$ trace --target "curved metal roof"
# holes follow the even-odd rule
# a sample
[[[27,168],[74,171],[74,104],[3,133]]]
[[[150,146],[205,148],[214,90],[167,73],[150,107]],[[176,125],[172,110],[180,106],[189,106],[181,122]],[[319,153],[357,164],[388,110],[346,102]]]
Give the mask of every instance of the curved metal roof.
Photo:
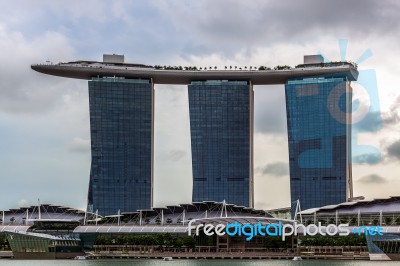
[[[152,224],[148,225],[115,225],[111,224],[97,225],[85,225],[79,226],[75,228],[74,233],[188,233],[188,223],[191,222],[193,226],[200,223],[209,224],[226,224],[238,222],[240,224],[256,224],[260,222],[264,224],[275,223],[279,222],[286,223],[293,223],[296,221],[291,220],[267,217],[245,216],[236,216],[220,217],[214,216],[216,217],[194,219],[192,220],[186,220],[180,224],[168,225],[169,224],[163,225],[159,224],[159,225]]]
[[[360,211],[362,213],[379,213],[380,211],[388,213],[400,213],[400,196],[393,196],[386,198],[382,198],[370,200],[363,200],[351,202],[345,202],[340,204],[323,206],[318,208],[313,208],[301,211],[300,214],[305,215],[310,215],[315,213],[319,214],[323,214],[336,213],[336,211],[340,214],[344,213],[349,214],[356,214]]]
[[[80,241],[80,239],[76,237],[74,237],[67,235],[53,235],[40,233],[36,233],[24,231],[15,231],[5,230],[4,232],[13,234],[29,236],[37,238],[41,238],[51,240],[67,240]]]
[[[26,232],[30,227],[31,226],[17,225],[2,225],[4,226],[0,226],[0,232],[6,232],[4,231],[13,232],[17,232],[15,231],[22,232]]]

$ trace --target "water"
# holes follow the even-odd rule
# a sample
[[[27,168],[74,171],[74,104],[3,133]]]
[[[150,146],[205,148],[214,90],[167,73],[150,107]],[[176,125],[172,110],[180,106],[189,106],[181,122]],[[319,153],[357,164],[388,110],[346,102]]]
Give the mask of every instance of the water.
[[[355,261],[353,260],[349,261],[327,260],[305,260],[301,261],[281,260],[203,260],[180,260],[168,261],[144,259],[127,260],[108,259],[110,260],[82,260],[84,261],[69,260],[0,260],[0,265],[21,266],[80,266],[105,266],[109,265],[126,266],[136,265],[151,266],[176,266],[223,266],[227,265],[232,266],[298,266],[384,266],[382,265],[389,266],[399,265],[399,262],[391,261],[380,262],[368,261]]]

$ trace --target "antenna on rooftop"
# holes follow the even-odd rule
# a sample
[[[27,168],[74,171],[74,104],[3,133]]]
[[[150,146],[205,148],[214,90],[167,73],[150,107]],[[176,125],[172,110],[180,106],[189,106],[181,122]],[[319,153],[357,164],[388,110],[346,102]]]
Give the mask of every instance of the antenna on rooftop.
[[[227,213],[226,202],[224,199],[222,203],[222,208],[220,217],[224,217],[223,216],[225,210],[225,217],[228,217]]]
[[[299,213],[300,219],[300,223],[302,223],[302,217],[301,212],[300,201],[299,198],[296,202],[296,207],[294,216],[294,220],[298,221],[297,220],[297,216]]]
[[[38,219],[41,220],[41,209],[40,200],[38,197]]]
[[[86,207],[85,212],[83,224],[84,225],[86,225],[87,217],[87,209]]]
[[[121,214],[120,210],[118,210],[118,227],[120,224],[120,218]]]

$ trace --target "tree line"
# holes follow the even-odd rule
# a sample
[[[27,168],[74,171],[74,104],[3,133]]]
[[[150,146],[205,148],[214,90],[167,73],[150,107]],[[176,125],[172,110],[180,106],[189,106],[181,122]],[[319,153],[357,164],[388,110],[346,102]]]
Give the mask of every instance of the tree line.
[[[188,236],[172,235],[168,233],[157,233],[159,234],[133,235],[121,235],[117,236],[103,235],[98,235],[95,241],[95,245],[144,245],[166,247],[174,247],[178,248],[186,246],[184,247],[194,248],[196,243],[194,237]]]
[[[335,237],[327,236],[307,237],[301,238],[300,245],[303,246],[366,246],[366,239],[364,235],[356,235],[354,236],[349,236]]]

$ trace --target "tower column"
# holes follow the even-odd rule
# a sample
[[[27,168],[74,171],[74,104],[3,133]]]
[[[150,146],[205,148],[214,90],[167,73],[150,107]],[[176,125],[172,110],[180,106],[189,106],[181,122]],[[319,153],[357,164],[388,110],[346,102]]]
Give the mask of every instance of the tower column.
[[[291,203],[300,200],[303,209],[314,208],[346,202],[352,196],[351,175],[351,88],[350,83],[345,76],[319,76],[288,80],[285,86],[288,136],[291,196]]]
[[[88,202],[88,209],[92,211],[98,209],[100,215],[112,215],[119,211],[124,212],[151,208],[153,203],[153,174],[154,140],[154,89],[151,80],[116,78],[93,78],[89,83],[90,124],[92,160],[90,178]]]
[[[188,87],[190,118],[193,182],[193,202],[204,201],[216,201],[220,202],[224,200],[230,204],[253,207],[253,118],[253,88],[250,81],[217,81],[193,81]]]

